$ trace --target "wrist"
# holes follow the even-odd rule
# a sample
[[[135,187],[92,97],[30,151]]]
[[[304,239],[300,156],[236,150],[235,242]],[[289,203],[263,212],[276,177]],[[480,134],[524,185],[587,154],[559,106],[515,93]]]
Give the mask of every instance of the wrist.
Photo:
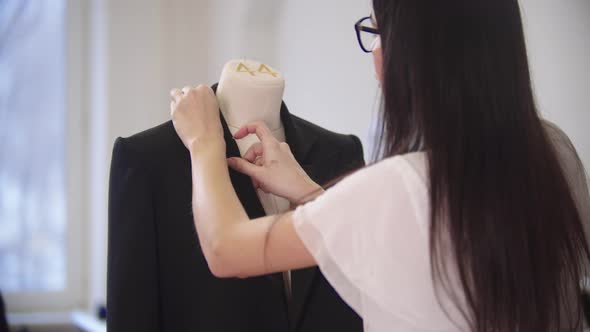
[[[217,157],[219,157],[225,160],[226,148],[225,140],[213,139],[208,140],[204,139],[196,140],[191,142],[188,149],[191,156],[191,160],[207,158],[206,159]]]
[[[297,196],[291,199],[291,204],[295,206],[301,205],[316,198],[317,196],[321,195],[324,191],[323,187],[316,183],[311,179],[307,179],[302,185],[301,189],[298,192]]]

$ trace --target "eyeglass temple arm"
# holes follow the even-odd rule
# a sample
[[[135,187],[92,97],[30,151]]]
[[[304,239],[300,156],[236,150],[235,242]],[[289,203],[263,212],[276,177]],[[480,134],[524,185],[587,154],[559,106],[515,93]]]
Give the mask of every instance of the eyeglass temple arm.
[[[367,27],[359,25],[357,25],[357,28],[358,30],[368,32],[374,34],[380,34],[378,30],[378,29]]]

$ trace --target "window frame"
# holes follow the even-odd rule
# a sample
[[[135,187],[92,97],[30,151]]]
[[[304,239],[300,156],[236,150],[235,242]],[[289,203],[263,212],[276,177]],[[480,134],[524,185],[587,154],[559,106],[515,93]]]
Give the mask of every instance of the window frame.
[[[87,245],[87,217],[85,213],[86,209],[87,185],[85,180],[88,174],[85,159],[86,155],[84,148],[87,142],[86,130],[87,124],[87,106],[86,89],[88,85],[86,71],[87,65],[86,61],[87,9],[85,1],[71,0],[65,0],[64,47],[65,119],[65,165],[66,229],[66,276],[65,289],[61,291],[15,292],[2,292],[8,313],[54,312],[69,311],[84,307],[87,299],[87,268],[85,264],[88,250]]]

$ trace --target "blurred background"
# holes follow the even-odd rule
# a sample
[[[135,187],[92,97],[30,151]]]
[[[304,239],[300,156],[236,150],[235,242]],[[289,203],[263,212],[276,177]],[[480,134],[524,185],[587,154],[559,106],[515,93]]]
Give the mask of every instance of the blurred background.
[[[285,101],[293,113],[333,131],[355,134],[362,139],[369,160],[373,139],[370,128],[379,105],[379,96],[370,55],[362,53],[358,46],[353,27],[356,20],[371,13],[370,0],[0,0],[0,289],[5,299],[10,321],[16,330],[105,331],[101,317],[106,298],[106,271],[107,197],[110,156],[114,139],[119,136],[128,136],[169,120],[169,90],[174,87],[217,82],[224,63],[233,58],[255,59],[279,69],[286,79]],[[531,67],[538,104],[543,115],[560,126],[572,139],[586,167],[590,167],[590,0],[521,0]]]

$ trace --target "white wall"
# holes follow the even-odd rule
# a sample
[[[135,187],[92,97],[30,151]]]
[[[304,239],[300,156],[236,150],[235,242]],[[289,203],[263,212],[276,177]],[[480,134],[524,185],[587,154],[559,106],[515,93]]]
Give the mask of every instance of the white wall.
[[[577,149],[587,169],[590,168],[590,0],[568,0],[564,1],[544,0],[520,0],[523,10],[530,62],[538,103],[541,111],[546,117],[559,125],[569,135]]]
[[[344,133],[356,134],[364,143],[366,156],[369,156],[369,146],[372,140],[367,134],[373,113],[378,110],[377,82],[375,78],[371,55],[365,53],[359,48],[353,24],[359,19],[370,14],[371,8],[366,0],[300,0],[287,2],[282,13],[280,29],[279,50],[279,66],[286,79],[285,101],[292,112],[329,129]]]
[[[211,70],[210,83],[217,81],[224,65],[228,60],[244,58],[258,60],[273,66],[277,66],[278,56],[278,50],[277,43],[279,36],[277,27],[280,23],[280,17],[285,0],[248,0],[244,1],[228,0],[211,0],[212,6],[211,17],[214,24],[209,27],[208,33],[211,37],[209,47],[211,56],[208,66]]]

